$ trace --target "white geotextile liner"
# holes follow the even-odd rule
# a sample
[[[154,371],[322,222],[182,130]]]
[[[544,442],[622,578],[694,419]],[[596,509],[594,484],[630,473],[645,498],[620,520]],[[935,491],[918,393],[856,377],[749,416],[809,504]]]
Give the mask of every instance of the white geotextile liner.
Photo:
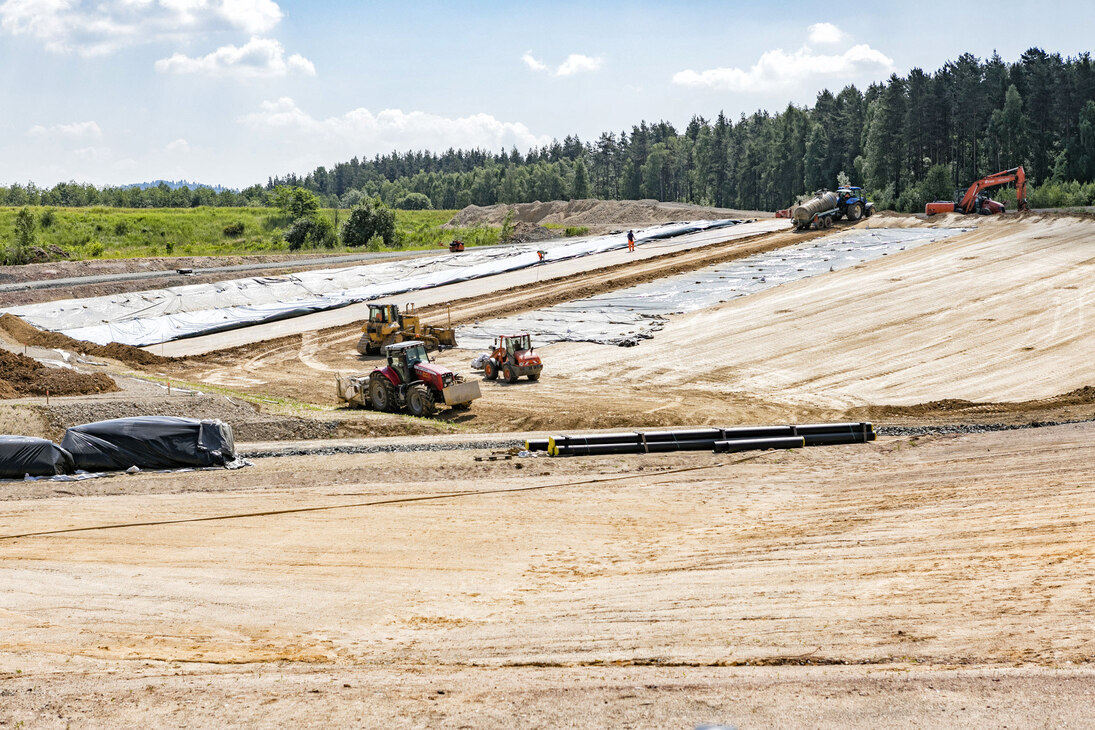
[[[624,234],[472,249],[464,253],[300,273],[281,277],[256,277],[130,293],[26,305],[5,310],[40,328],[99,344],[113,342],[143,346],[341,307],[359,302],[525,268],[540,263],[537,250],[545,250],[544,262],[569,259],[626,247]],[[635,231],[638,243],[734,225],[743,221],[719,220],[664,224]]]
[[[458,328],[457,337],[460,347],[472,349],[489,348],[494,338],[502,334],[529,332],[536,346],[563,341],[586,342],[630,346],[650,337],[666,323],[663,315],[696,311],[789,282],[843,269],[890,254],[964,232],[969,229],[857,229],[698,270],[604,294],[563,303],[544,309]]]

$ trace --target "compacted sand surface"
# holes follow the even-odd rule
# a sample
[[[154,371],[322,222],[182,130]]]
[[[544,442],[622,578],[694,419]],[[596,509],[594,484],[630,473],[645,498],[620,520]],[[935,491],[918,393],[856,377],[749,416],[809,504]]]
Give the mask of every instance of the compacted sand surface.
[[[815,724],[914,726],[934,717],[951,725],[1081,725],[1091,706],[1095,585],[1090,568],[1095,525],[1095,424],[1018,431],[883,440],[869,444],[747,456],[691,453],[626,457],[473,461],[474,451],[269,458],[243,471],[135,475],[96,481],[93,494],[64,483],[3,483],[0,507],[0,623],[5,628],[0,646],[0,720],[49,727],[151,717],[159,724],[331,722],[376,725],[512,726],[514,719],[576,727],[692,725],[718,721],[745,727]]]

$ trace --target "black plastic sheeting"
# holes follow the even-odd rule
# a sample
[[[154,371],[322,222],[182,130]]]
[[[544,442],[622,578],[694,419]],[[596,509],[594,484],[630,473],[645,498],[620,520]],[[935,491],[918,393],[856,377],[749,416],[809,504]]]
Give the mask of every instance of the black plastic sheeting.
[[[73,457],[69,451],[48,440],[34,437],[7,435],[0,435],[0,478],[15,479],[31,476],[53,476],[72,473],[75,467]]]
[[[224,466],[235,459],[233,434],[230,425],[214,420],[201,420],[173,417],[143,416],[105,421],[70,427],[60,445],[71,453],[77,469],[93,472],[104,471],[121,471],[136,467],[142,469],[170,469],[174,468]]]

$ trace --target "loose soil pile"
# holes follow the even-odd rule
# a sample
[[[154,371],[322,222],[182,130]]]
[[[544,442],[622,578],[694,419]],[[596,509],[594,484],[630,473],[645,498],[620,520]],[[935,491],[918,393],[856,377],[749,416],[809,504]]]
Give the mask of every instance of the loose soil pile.
[[[219,395],[199,394],[165,396],[159,398],[115,399],[56,403],[47,407],[39,407],[47,424],[45,434],[31,434],[56,438],[71,426],[96,421],[139,416],[167,416],[202,419],[219,419],[231,425],[236,441],[325,439],[340,435],[340,420],[304,418],[267,413],[247,402]]]
[[[33,359],[19,354],[0,349],[0,398],[9,398],[50,394],[55,396],[76,395],[111,392],[119,390],[113,379],[103,373],[84,374],[73,370],[47,367]]]
[[[543,225],[548,223],[571,226],[588,226],[593,233],[600,233],[612,229],[635,227],[686,220],[714,220],[728,218],[750,218],[771,217],[773,213],[707,207],[676,203],[668,203],[651,200],[625,201],[576,200],[541,203],[503,204],[483,207],[469,206],[460,211],[446,226],[463,227],[480,225],[501,226],[509,213],[513,211],[512,222]]]
[[[38,347],[64,349],[95,357],[110,358],[132,365],[152,365],[170,362],[176,358],[163,357],[132,346],[116,343],[110,343],[106,346],[74,339],[60,333],[40,330],[8,312],[0,316],[0,327],[21,344]]]

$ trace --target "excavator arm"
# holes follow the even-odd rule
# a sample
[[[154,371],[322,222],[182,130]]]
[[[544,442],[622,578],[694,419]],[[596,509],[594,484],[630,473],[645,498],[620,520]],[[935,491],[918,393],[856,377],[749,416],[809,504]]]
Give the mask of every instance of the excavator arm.
[[[1029,210],[1025,188],[1025,172],[1022,166],[1009,170],[992,174],[974,182],[968,189],[958,204],[958,208],[965,213],[972,213],[979,195],[988,189],[1015,182],[1016,188],[1017,206],[1019,210]]]

